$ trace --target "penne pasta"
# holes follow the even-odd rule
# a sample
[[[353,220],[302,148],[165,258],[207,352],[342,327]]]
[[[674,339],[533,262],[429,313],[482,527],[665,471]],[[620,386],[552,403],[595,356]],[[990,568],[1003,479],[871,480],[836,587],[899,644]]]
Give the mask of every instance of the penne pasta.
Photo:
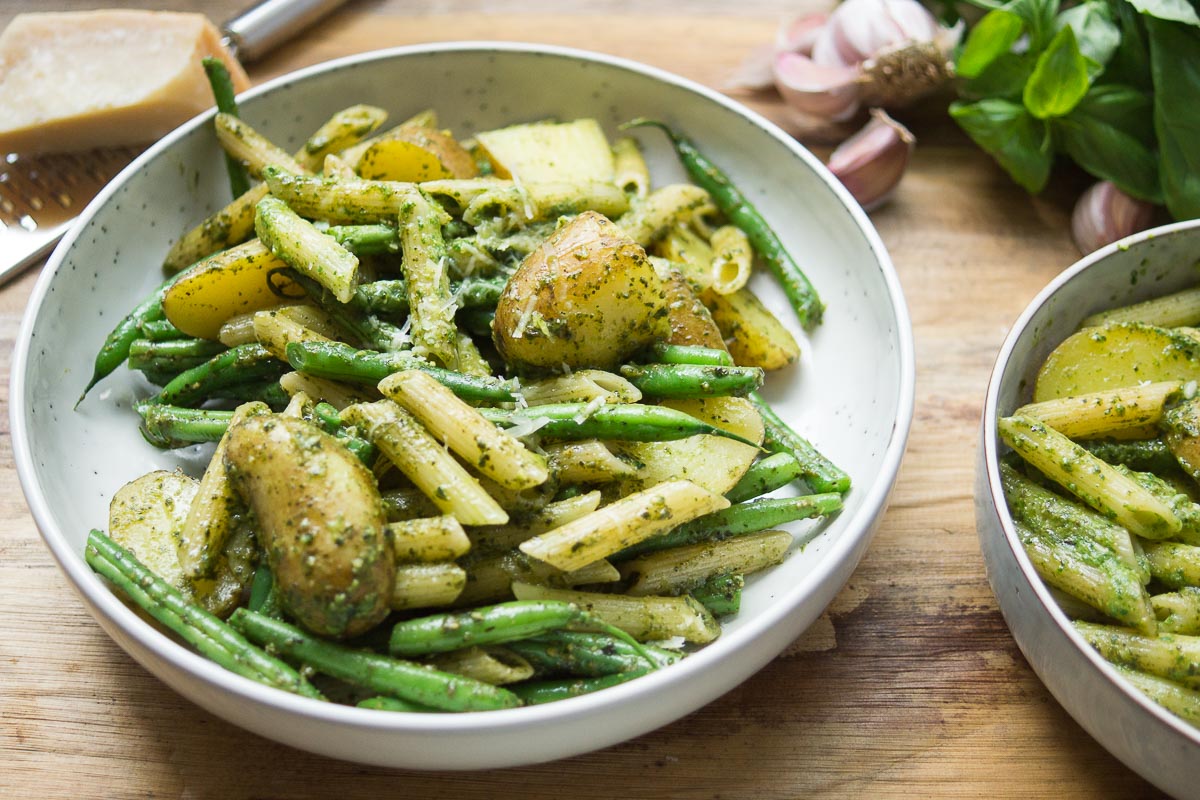
[[[663,237],[680,223],[689,217],[696,209],[710,201],[708,193],[702,188],[689,184],[672,184],[654,191],[618,219],[617,224],[628,236],[646,248]]]
[[[513,593],[519,600],[555,600],[573,603],[605,622],[622,629],[640,641],[655,641],[679,637],[689,642],[703,644],[716,639],[720,632],[719,624],[710,612],[691,596],[668,597],[654,596],[635,597],[558,589],[523,583],[513,583]]]
[[[649,170],[636,140],[631,137],[622,137],[614,141],[612,147],[614,162],[614,183],[626,194],[636,198],[643,198],[649,193],[650,181]]]
[[[472,546],[458,519],[450,515],[441,515],[387,523],[387,529],[392,537],[393,551],[398,563],[451,561],[467,554]]]
[[[1164,381],[1027,404],[1014,413],[1038,419],[1070,439],[1083,439],[1117,435],[1122,431],[1140,430],[1149,425],[1152,429],[1161,419],[1168,400],[1181,392],[1184,385],[1177,381]]]
[[[393,402],[386,400],[373,403],[350,406],[342,412],[343,420],[356,425],[380,450],[403,473],[444,513],[454,514],[463,525],[501,524],[508,521],[508,515],[414,417]]]
[[[547,480],[548,472],[545,458],[526,449],[520,441],[502,431],[473,408],[425,373],[414,370],[394,373],[379,384],[380,390],[419,419],[430,432],[474,468],[506,488],[520,490],[540,485]]]
[[[725,225],[713,231],[709,242],[714,255],[711,267],[712,272],[711,289],[720,295],[728,295],[744,287],[750,276],[753,258],[753,248],[746,234],[735,226]]]
[[[629,546],[702,515],[728,507],[729,501],[685,479],[660,484],[624,497],[587,515],[523,542],[519,548],[524,553],[566,571],[574,570],[615,553]]]
[[[691,590],[713,577],[732,573],[749,574],[781,562],[792,542],[792,536],[784,531],[766,531],[713,542],[707,542],[659,551],[636,558],[621,565],[622,578],[630,581],[625,593],[633,596],[654,595],[676,595]]]
[[[394,610],[429,608],[450,605],[458,598],[467,582],[466,572],[455,563],[442,563],[397,565],[390,607]]]

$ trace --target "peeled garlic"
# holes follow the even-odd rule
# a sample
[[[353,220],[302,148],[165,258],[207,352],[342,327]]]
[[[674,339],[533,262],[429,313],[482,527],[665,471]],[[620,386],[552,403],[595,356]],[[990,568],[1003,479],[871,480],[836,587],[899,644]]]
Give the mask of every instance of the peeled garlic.
[[[885,201],[896,187],[906,170],[915,142],[913,135],[903,126],[880,109],[872,109],[870,120],[865,127],[838,146],[831,155],[828,166],[865,210],[871,210]]]
[[[1155,209],[1153,204],[1133,198],[1108,181],[1102,181],[1093,185],[1082,194],[1077,202],[1072,215],[1072,236],[1080,252],[1085,255],[1134,233],[1147,229],[1153,224]]]

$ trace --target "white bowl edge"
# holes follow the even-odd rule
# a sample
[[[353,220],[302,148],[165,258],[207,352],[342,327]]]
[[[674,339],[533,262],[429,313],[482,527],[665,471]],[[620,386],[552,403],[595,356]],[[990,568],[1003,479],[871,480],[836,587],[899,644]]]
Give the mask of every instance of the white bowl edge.
[[[734,111],[785,143],[797,157],[824,176],[855,218],[876,257],[889,290],[898,331],[900,375],[898,412],[879,477],[848,524],[846,533],[833,542],[814,569],[784,597],[776,598],[769,611],[726,637],[724,648],[703,650],[672,669],[598,694],[552,705],[466,716],[428,715],[419,722],[419,730],[436,743],[440,734],[462,734],[481,727],[484,736],[548,726],[565,716],[582,717],[612,709],[651,708],[657,712],[622,726],[610,718],[611,732],[604,741],[582,745],[559,733],[556,746],[528,761],[557,758],[619,741],[660,726],[725,692],[757,670],[813,621],[852,572],[874,533],[896,479],[912,419],[915,377],[911,324],[895,270],[867,217],[813,156],[763,118],[708,89],[665,72],[621,59],[567,48],[481,42],[405,47],[345,58],[283,76],[245,94],[246,100],[306,77],[370,59],[386,59],[405,54],[470,50],[537,52],[595,61],[686,88]],[[34,479],[29,441],[21,422],[27,413],[25,379],[35,319],[60,263],[83,229],[78,225],[65,239],[38,280],[18,336],[12,372],[10,416],[17,469],[35,519],[53,555],[105,629],[150,670],[192,700],[255,731],[312,750],[302,729],[290,742],[270,717],[278,713],[312,718],[345,727],[349,739],[320,752],[370,763],[397,764],[386,752],[371,758],[351,734],[414,729],[410,720],[358,709],[321,704],[277,692],[231,674],[167,639],[131,612],[90,570],[54,527],[46,498]],[[718,675],[698,703],[693,699],[673,705],[650,702],[665,681],[688,681],[700,671]],[[207,114],[193,120],[155,145],[126,170],[132,172],[212,116]],[[774,653],[755,660],[732,658],[742,641],[768,636]],[[818,609],[805,616],[786,620],[791,598],[809,594],[822,598]],[[428,753],[411,766],[455,768],[464,765]],[[83,212],[85,218],[108,199],[120,181],[120,177]],[[529,762],[482,758],[468,766],[489,767]],[[247,720],[246,701],[256,707],[258,716]],[[201,679],[201,688],[189,683],[191,675]]]

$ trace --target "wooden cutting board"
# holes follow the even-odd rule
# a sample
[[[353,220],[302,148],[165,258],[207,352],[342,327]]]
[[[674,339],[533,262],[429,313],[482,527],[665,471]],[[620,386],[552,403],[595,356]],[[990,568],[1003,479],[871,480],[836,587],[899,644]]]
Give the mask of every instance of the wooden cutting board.
[[[947,122],[942,99],[904,115],[920,141],[911,170],[892,203],[871,215],[895,261],[913,315],[918,365],[918,403],[908,451],[890,509],[867,557],[825,615],[783,655],[740,687],[685,719],[628,743],[554,764],[486,773],[417,773],[369,768],[309,755],[245,733],[186,702],[127,657],[88,616],[42,545],[20,493],[7,437],[0,448],[0,797],[281,798],[545,798],[1046,797],[1143,798],[1157,793],[1093,742],[1051,698],[1013,643],[987,584],[975,535],[971,493],[974,452],[984,388],[996,351],[1011,321],[1042,286],[1077,257],[1066,231],[1074,182],[1031,200]],[[394,45],[457,39],[523,40],[576,46],[644,61],[715,87],[756,44],[771,40],[776,22],[796,4],[761,0],[663,5],[644,0],[498,4],[458,1],[421,4],[384,0],[355,3],[251,70],[256,81],[340,55]],[[11,347],[35,273],[0,291],[0,420],[7,424],[7,378]],[[785,111],[773,96],[743,98],[755,109],[786,125]],[[18,10],[45,9],[40,0],[15,0],[0,11],[0,25]],[[228,16],[241,3],[217,0],[203,7],[215,20]],[[201,3],[165,0],[155,6],[194,11]],[[54,7],[84,9],[101,3],[73,0]]]

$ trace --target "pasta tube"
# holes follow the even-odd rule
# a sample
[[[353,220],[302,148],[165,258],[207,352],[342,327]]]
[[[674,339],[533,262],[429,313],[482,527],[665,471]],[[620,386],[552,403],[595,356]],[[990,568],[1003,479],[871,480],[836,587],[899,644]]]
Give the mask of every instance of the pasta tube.
[[[385,401],[351,406],[342,411],[342,419],[361,428],[364,433],[443,513],[452,514],[464,525],[502,524],[508,521],[508,515],[410,413],[393,402]]]
[[[398,562],[434,562],[451,561],[464,555],[470,550],[471,543],[458,520],[449,514],[436,517],[427,517],[388,523],[387,528],[392,537],[393,552]]]
[[[655,641],[678,636],[689,642],[702,644],[716,639],[720,632],[720,625],[710,611],[689,595],[674,597],[649,596],[637,597],[557,589],[518,582],[513,584],[513,594],[520,600],[557,600],[573,603],[607,623],[622,629],[640,641]]]
[[[628,496],[587,515],[524,542],[519,546],[522,552],[563,570],[573,570],[617,552],[624,548],[695,518],[730,506],[728,500],[685,479],[660,484]]]
[[[547,480],[548,472],[545,458],[528,450],[518,439],[500,430],[452,392],[424,372],[410,370],[392,374],[379,384],[380,390],[419,419],[432,434],[477,470],[506,488],[520,490],[540,485]]]

